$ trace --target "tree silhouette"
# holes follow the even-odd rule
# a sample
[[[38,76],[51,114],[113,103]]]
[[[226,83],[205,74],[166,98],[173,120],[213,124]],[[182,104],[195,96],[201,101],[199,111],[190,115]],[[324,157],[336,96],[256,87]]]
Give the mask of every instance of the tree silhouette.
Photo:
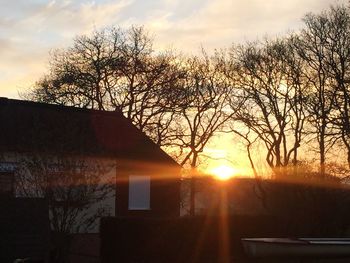
[[[119,110],[141,130],[147,133],[157,144],[161,146],[171,121],[173,112],[171,102],[167,95],[177,80],[184,74],[177,70],[176,58],[171,52],[167,52],[155,54],[152,47],[152,40],[142,27],[132,27],[128,30],[123,30],[112,28],[108,30],[96,31],[90,36],[83,35],[75,38],[73,46],[67,49],[54,51],[51,57],[49,74],[36,83],[35,87],[27,93],[26,97],[37,101],[102,110]]]
[[[185,60],[182,64],[183,69],[186,73],[186,78],[179,82],[177,89],[175,91],[176,103],[176,107],[175,111],[179,121],[174,124],[174,135],[170,137],[172,142],[172,147],[179,147],[178,158],[182,166],[189,165],[192,177],[190,191],[190,198],[191,202],[190,209],[190,214],[195,214],[195,183],[196,169],[199,163],[199,159],[208,143],[215,135],[226,123],[231,117],[233,113],[229,110],[228,105],[229,85],[223,74],[223,65],[218,57],[209,58],[204,52],[202,57],[192,57]]]
[[[263,143],[266,149],[266,160],[269,166],[275,170],[281,167],[297,162],[297,152],[302,139],[301,135],[305,119],[305,115],[303,109],[303,86],[300,85],[301,81],[300,72],[300,62],[295,56],[293,49],[286,40],[282,40],[270,41],[266,40],[260,47],[256,43],[238,47],[233,50],[231,54],[231,71],[230,78],[232,78],[235,86],[232,95],[232,99],[231,108],[235,110],[234,120],[241,122],[241,127],[236,130],[236,134],[238,134],[247,141],[249,148],[256,139],[255,136]],[[237,101],[242,100],[241,106],[237,107]]]

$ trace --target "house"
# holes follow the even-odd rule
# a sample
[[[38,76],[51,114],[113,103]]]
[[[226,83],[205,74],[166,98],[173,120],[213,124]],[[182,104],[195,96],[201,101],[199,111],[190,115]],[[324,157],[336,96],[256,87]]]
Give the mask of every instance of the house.
[[[99,216],[144,217],[179,217],[180,205],[180,166],[119,112],[100,111],[10,99],[0,97],[0,194],[11,198],[28,197],[36,198],[40,197],[49,198],[51,227],[64,232],[85,233],[98,233]],[[76,215],[75,219],[64,217],[63,211],[71,209]],[[68,220],[72,224],[67,227]]]

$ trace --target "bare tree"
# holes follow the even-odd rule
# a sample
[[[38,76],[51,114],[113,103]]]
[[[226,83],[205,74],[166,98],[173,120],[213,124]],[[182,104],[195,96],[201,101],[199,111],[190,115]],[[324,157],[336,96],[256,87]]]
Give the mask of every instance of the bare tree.
[[[96,229],[99,219],[103,216],[111,215],[111,211],[112,207],[109,206],[108,199],[114,199],[114,191],[115,189],[113,177],[107,176],[109,171],[114,167],[112,162],[85,159],[77,157],[73,157],[33,153],[29,155],[21,155],[17,157],[18,164],[18,168],[15,174],[15,178],[16,182],[15,186],[17,195],[23,197],[41,197],[48,201],[49,213],[49,218],[52,235],[52,258],[53,262],[67,262],[69,243],[69,234],[76,233],[82,233]]]
[[[332,80],[330,86],[336,91],[334,103],[335,109],[330,114],[329,119],[334,130],[333,139],[335,141],[340,139],[344,146],[345,145],[347,153],[347,163],[350,168],[350,110],[349,108],[350,100],[349,80],[350,74],[350,18],[349,9],[343,6],[339,6],[335,7],[331,7],[328,11],[318,15],[327,21],[327,30],[324,32],[326,36],[327,40],[324,44],[324,47],[327,51],[325,58],[327,64],[329,68],[329,73]]]
[[[304,75],[308,80],[310,84],[309,92],[306,94],[307,98],[306,108],[308,112],[308,120],[313,128],[311,133],[315,135],[318,144],[320,160],[321,175],[325,175],[325,165],[327,148],[330,144],[327,140],[327,135],[330,129],[329,116],[334,109],[335,90],[331,84],[332,82],[330,71],[329,63],[327,63],[328,49],[325,44],[328,42],[327,31],[329,30],[328,19],[323,15],[309,14],[305,16],[304,21],[306,27],[300,33],[298,39],[294,42],[296,50],[307,66]]]
[[[303,89],[300,72],[301,68],[301,63],[295,55],[294,51],[288,40],[280,40],[270,41],[266,40],[260,47],[258,43],[254,43],[238,47],[233,49],[231,55],[231,73],[229,77],[234,80],[236,86],[232,98],[231,108],[235,110],[234,120],[241,123],[240,130],[236,130],[236,133],[246,140],[249,149],[257,138],[265,145],[266,151],[266,158],[267,164],[277,172],[279,168],[297,162],[297,153],[302,137],[301,135],[305,119],[303,108]],[[237,101],[242,100],[241,106],[237,107]]]
[[[95,160],[94,162],[72,157],[45,156],[36,154],[32,154],[29,156],[24,156],[19,159],[19,168],[16,172],[16,191],[18,195],[28,197],[44,197],[48,202],[49,206],[51,229],[56,232],[67,233],[86,232],[96,225],[98,218],[104,214],[108,214],[110,208],[101,206],[94,212],[89,211],[90,208],[104,200],[113,193],[113,180],[103,177],[111,168],[111,164],[102,163]]]
[[[171,146],[179,148],[178,157],[181,165],[189,165],[192,177],[190,195],[190,214],[195,214],[195,176],[200,157],[208,143],[230,118],[232,114],[228,106],[228,99],[229,85],[222,71],[222,65],[220,59],[210,58],[204,53],[202,57],[194,57],[188,58],[182,63],[183,69],[186,73],[186,78],[180,82],[174,92],[177,103],[175,112],[178,118],[175,128],[175,133],[171,138]]]
[[[102,110],[121,110],[127,118],[131,120],[139,129],[147,133],[157,144],[161,145],[167,129],[170,124],[169,119],[172,119],[172,106],[167,96],[169,89],[173,88],[177,79],[184,75],[178,69],[175,55],[169,51],[162,53],[155,53],[152,47],[152,40],[142,27],[132,27],[128,30],[124,30],[113,28],[101,31],[96,31],[90,36],[83,35],[75,38],[73,47],[63,50],[56,50],[51,57],[49,74],[43,77],[29,93],[25,95],[31,99],[38,101]]]

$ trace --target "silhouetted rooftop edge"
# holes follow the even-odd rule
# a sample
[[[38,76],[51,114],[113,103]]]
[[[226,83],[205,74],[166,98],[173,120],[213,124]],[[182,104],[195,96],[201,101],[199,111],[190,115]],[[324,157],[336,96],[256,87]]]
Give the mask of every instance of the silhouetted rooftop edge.
[[[0,97],[0,151],[28,152],[35,151],[51,153],[62,153],[107,156],[120,158],[133,159],[156,162],[165,162],[179,165],[147,136],[133,125],[130,120],[126,119],[120,111],[103,111],[76,107],[51,104]]]

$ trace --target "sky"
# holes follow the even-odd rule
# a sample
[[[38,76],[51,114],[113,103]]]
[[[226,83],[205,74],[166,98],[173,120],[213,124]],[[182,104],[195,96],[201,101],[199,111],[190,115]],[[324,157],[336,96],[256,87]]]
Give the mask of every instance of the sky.
[[[88,34],[94,30],[111,26],[119,26],[127,28],[133,25],[143,25],[154,38],[154,47],[159,50],[170,48],[186,53],[198,53],[202,46],[209,51],[228,47],[233,43],[240,43],[257,39],[267,36],[281,36],[290,31],[297,31],[302,25],[302,17],[308,12],[319,12],[336,3],[346,3],[346,1],[338,0],[217,0],[122,0],[118,1],[106,0],[87,1],[79,0],[72,1],[66,0],[49,1],[43,0],[0,0],[0,97],[18,98],[20,93],[27,89],[46,72],[49,64],[50,52],[55,49],[69,47],[76,35]]]
[[[305,14],[309,12],[317,13],[328,8],[332,4],[347,4],[347,0],[227,0],[98,0],[92,1],[74,0],[59,0],[55,1],[41,0],[0,0],[0,97],[19,98],[19,94],[27,90],[42,76],[46,73],[49,65],[50,52],[58,48],[66,48],[72,45],[75,36],[89,33],[93,31],[112,26],[119,26],[123,28],[128,28],[132,25],[143,25],[154,39],[154,46],[155,50],[173,49],[186,54],[198,53],[203,46],[209,52],[217,49],[230,47],[231,43],[243,43],[247,41],[253,41],[268,36],[282,36],[292,31],[297,31],[303,26],[302,19]],[[243,169],[249,166],[247,159],[236,157],[241,155],[244,151],[239,143],[232,145],[232,138],[223,135],[216,137],[206,150],[205,154],[219,160],[206,163],[217,166],[221,164]],[[264,164],[264,159],[259,162]]]

